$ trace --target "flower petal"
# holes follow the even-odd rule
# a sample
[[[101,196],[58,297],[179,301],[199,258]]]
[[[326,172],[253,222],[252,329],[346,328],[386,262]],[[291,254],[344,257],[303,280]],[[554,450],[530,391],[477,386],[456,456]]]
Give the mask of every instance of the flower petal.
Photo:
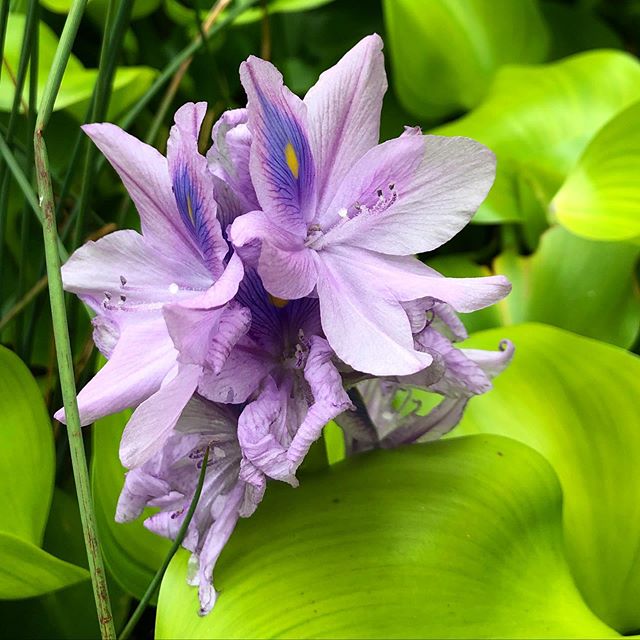
[[[180,258],[158,251],[143,236],[132,230],[120,230],[112,233],[96,241],[88,242],[74,252],[61,269],[65,289],[78,295],[95,310],[106,308],[122,309],[127,311],[160,308],[162,303],[192,297],[197,289],[207,289],[211,284],[211,276],[199,261],[193,260],[189,253]]]
[[[322,212],[329,203],[338,185],[354,164],[378,142],[382,101],[387,85],[382,52],[383,43],[379,35],[375,34],[364,38],[356,45],[333,67],[322,73],[317,83],[309,90],[304,99],[308,110],[310,137],[318,174],[318,211]]]
[[[117,172],[135,205],[141,218],[143,234],[150,243],[168,253],[178,256],[188,253],[197,254],[197,248],[180,219],[173,192],[166,160],[157,150],[127,133],[115,125],[108,123],[84,124],[82,129],[94,142]]]
[[[284,87],[281,74],[272,64],[251,55],[240,67],[240,77],[248,97],[248,126],[252,135],[250,166],[251,175],[261,207],[275,224],[304,239],[306,232],[306,223],[315,213],[315,169],[307,134],[307,121],[306,108],[300,99]]]
[[[184,104],[176,113],[167,146],[167,160],[176,203],[185,228],[189,231],[200,250],[205,261],[215,278],[219,277],[224,269],[224,259],[229,250],[223,235],[217,216],[217,204],[213,197],[214,185],[207,161],[198,151],[198,138],[207,107],[205,102]]]
[[[332,361],[335,355],[328,342],[324,339],[314,335],[310,340],[310,347],[304,371],[304,376],[310,387],[313,401],[303,421],[297,430],[287,451],[287,458],[293,462],[292,470],[295,471],[302,462],[310,447],[320,436],[323,428],[327,423],[345,410],[353,408],[351,401],[344,388],[340,374]]]
[[[120,446],[120,458],[123,465],[128,468],[133,468],[143,464],[162,448],[166,440],[171,434],[184,408],[196,389],[201,372],[201,368],[194,365],[182,365],[177,371],[175,377],[168,381],[154,394],[146,400],[136,409],[124,430]]]
[[[78,394],[78,405],[80,413],[81,424],[85,426],[100,418],[138,405],[157,391],[166,375],[175,364],[177,353],[174,348],[161,315],[158,313],[139,322],[128,322],[124,327],[111,357],[106,363]],[[56,419],[65,422],[64,410],[60,409],[55,415]]]
[[[495,155],[484,146],[470,139],[457,137],[422,136],[413,134],[401,136],[371,149],[349,172],[329,206],[325,216],[334,224],[339,222],[338,214],[340,210],[351,211],[357,201],[361,206],[361,213],[350,219],[343,219],[323,240],[324,244],[344,243],[393,255],[409,255],[433,250],[449,240],[467,224],[491,188],[495,174]]]
[[[377,375],[399,375],[413,373],[429,365],[433,359],[429,355],[415,350],[409,319],[393,289],[394,280],[390,282],[383,270],[378,272],[378,258],[369,252],[359,250],[360,255],[351,255],[349,251],[337,252],[333,248],[322,252],[322,261],[317,288],[323,329],[331,346],[339,357],[356,370]],[[370,259],[374,262],[372,266],[362,263]],[[375,271],[375,277],[371,276],[370,270]]]

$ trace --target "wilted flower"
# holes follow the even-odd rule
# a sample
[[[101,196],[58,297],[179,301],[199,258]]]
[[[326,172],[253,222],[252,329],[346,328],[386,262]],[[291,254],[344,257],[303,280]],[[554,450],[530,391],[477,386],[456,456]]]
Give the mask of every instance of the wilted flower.
[[[284,86],[281,74],[270,63],[251,56],[241,67],[241,78],[248,95],[248,128],[252,136],[249,167],[260,209],[236,218],[229,236],[236,247],[260,243],[258,270],[268,292],[283,299],[296,299],[317,291],[324,333],[338,357],[358,370],[378,375],[411,374],[432,363],[430,354],[415,349],[403,303],[428,296],[447,302],[458,311],[468,312],[492,304],[510,292],[509,282],[504,277],[445,279],[411,255],[434,249],[452,237],[467,223],[492,186],[496,161],[491,151],[470,139],[423,136],[418,129],[408,129],[398,138],[378,145],[380,112],[386,85],[380,38],[374,35],[361,40],[336,66],[324,73],[302,101]]]

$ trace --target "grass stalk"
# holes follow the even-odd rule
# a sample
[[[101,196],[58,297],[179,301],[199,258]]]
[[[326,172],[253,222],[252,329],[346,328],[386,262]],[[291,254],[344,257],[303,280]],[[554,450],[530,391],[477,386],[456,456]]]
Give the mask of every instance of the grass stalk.
[[[79,416],[61,273],[54,199],[47,150],[43,134],[52,112],[55,101],[87,1],[83,0],[74,0],[67,17],[54,58],[49,76],[40,103],[34,134],[34,150],[37,182],[44,222],[43,231],[54,335],[62,393],[65,410],[70,450],[84,536],[102,640],[116,638],[104,567],[101,554],[86,458]]]

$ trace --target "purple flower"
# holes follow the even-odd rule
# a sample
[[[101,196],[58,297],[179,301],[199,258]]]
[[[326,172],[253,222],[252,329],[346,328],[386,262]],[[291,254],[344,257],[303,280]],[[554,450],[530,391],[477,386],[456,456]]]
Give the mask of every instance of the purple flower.
[[[386,84],[380,38],[374,34],[361,41],[337,65],[324,73],[302,101],[284,86],[281,74],[269,63],[251,56],[241,67],[241,79],[248,95],[248,129],[251,133],[249,169],[259,208],[235,219],[229,234],[236,247],[259,247],[258,271],[268,292],[282,299],[295,299],[310,295],[318,295],[323,330],[329,343],[341,359],[355,369],[378,375],[411,374],[432,363],[432,355],[416,349],[404,303],[429,296],[446,302],[458,311],[467,312],[492,304],[510,292],[509,282],[503,277],[446,279],[420,262],[411,254],[432,250],[451,238],[467,223],[492,186],[496,160],[489,150],[470,139],[423,136],[418,129],[408,129],[398,138],[378,145],[380,111]]]
[[[351,453],[376,447],[388,448],[420,441],[434,440],[446,434],[457,425],[470,398],[485,393],[492,388],[491,380],[505,369],[513,357],[515,347],[508,341],[501,342],[498,351],[455,348],[452,343],[467,338],[467,332],[449,304],[431,298],[413,302],[407,310],[411,318],[416,349],[432,355],[433,365],[412,375],[370,379],[360,382],[349,392],[357,410],[343,413],[336,421],[344,430]],[[428,391],[442,396],[442,400],[425,415],[422,411],[422,401],[415,398],[414,390]]]
[[[248,484],[240,476],[242,466],[240,449],[237,436],[238,412],[232,407],[213,404],[195,395],[186,406],[171,435],[163,444],[162,448],[140,467],[128,472],[117,506],[116,518],[117,522],[128,522],[139,517],[146,506],[160,509],[143,522],[148,529],[164,537],[175,539],[183,522],[197,487],[205,451],[209,446],[209,458],[202,492],[182,545],[192,552],[189,581],[193,585],[198,585],[202,616],[215,605],[216,593],[212,583],[214,566],[239,517],[249,517],[263,497],[265,484]]]
[[[94,319],[94,341],[109,361],[77,396],[82,424],[88,424],[101,417],[131,407],[137,407],[125,431],[121,447],[121,459],[126,466],[138,466],[162,447],[206,369],[220,370],[225,356],[248,325],[248,316],[236,305],[229,305],[243,276],[243,266],[237,254],[231,253],[218,221],[214,179],[205,157],[197,152],[197,138],[206,109],[205,103],[185,105],[177,112],[169,140],[167,158],[110,123],[87,125],[84,129],[117,171],[141,215],[142,235],[130,230],[118,231],[78,249],[63,267],[64,288],[77,294],[97,315]],[[174,318],[204,317],[207,321],[192,329],[190,347],[207,343],[208,349],[177,351],[164,314]],[[55,416],[64,421],[62,409]]]

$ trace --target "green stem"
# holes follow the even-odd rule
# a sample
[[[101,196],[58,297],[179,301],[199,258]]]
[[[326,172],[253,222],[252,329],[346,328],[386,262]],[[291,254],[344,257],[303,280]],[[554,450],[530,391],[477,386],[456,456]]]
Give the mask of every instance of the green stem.
[[[0,0],[0,73],[1,75],[2,67],[1,61],[4,57],[4,47],[6,35],[10,5],[10,0]]]
[[[37,182],[44,221],[43,230],[53,327],[71,456],[88,559],[102,639],[115,639],[115,632],[104,567],[101,555],[78,408],[71,351],[65,307],[55,213],[55,207],[47,152],[43,132],[49,120],[86,4],[88,0],[74,0],[64,26],[40,104],[34,135],[34,146]]]
[[[203,487],[209,455],[209,447],[207,447],[202,461],[202,466],[199,477],[198,483],[187,513],[176,538],[171,547],[161,566],[156,573],[144,594],[142,599],[121,633],[118,640],[126,640],[131,634],[140,618],[160,584],[165,573],[173,557],[178,550],[186,534],[188,527],[195,512]]]

